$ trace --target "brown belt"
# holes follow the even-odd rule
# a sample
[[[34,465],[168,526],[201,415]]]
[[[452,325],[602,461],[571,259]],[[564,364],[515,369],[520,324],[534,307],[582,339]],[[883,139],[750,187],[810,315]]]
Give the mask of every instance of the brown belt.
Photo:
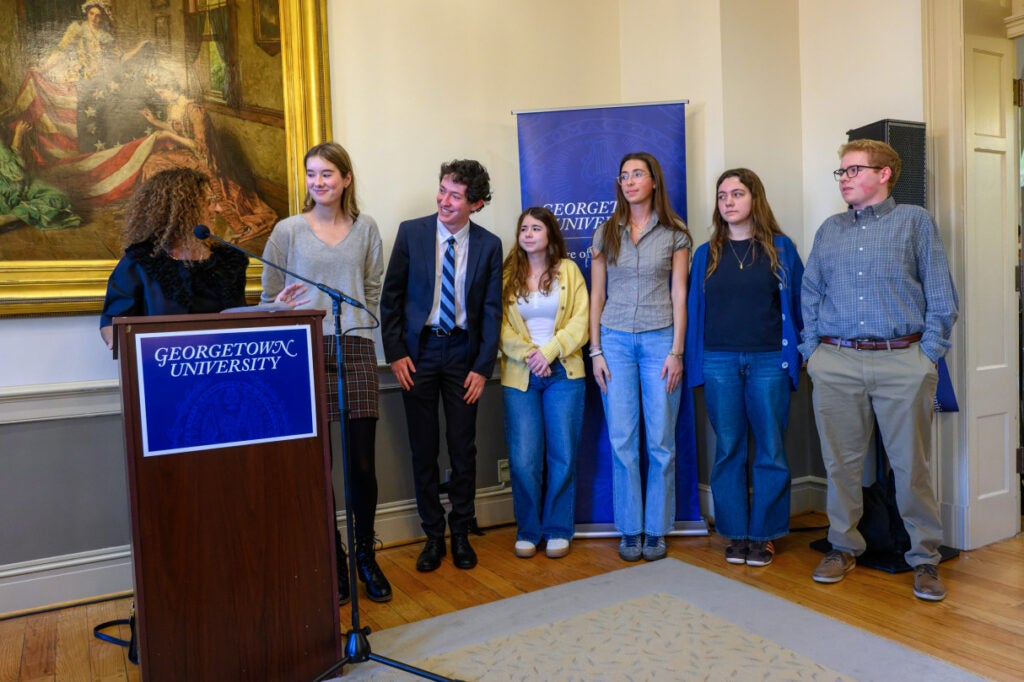
[[[918,342],[922,337],[922,333],[916,333],[911,335],[885,340],[842,339],[835,337],[823,336],[819,338],[821,342],[831,345],[858,350],[893,350],[906,349],[912,344]]]

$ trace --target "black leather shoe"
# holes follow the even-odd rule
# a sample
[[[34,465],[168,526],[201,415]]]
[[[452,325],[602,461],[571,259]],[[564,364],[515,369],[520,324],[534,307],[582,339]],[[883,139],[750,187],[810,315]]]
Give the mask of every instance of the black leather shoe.
[[[336,531],[336,553],[338,588],[338,604],[343,605],[348,604],[351,599],[348,564],[348,560],[344,545],[341,540],[340,532]]]
[[[446,555],[446,549],[443,537],[429,537],[417,560],[416,569],[420,572],[430,572],[435,570],[440,566],[441,560]]]
[[[472,569],[477,563],[477,557],[469,542],[467,533],[453,533],[451,536],[451,546],[454,565],[458,568],[463,569]]]
[[[375,551],[372,540],[357,543],[356,560],[358,578],[365,584],[367,595],[370,600],[376,602],[386,602],[392,600],[392,588],[375,560]]]

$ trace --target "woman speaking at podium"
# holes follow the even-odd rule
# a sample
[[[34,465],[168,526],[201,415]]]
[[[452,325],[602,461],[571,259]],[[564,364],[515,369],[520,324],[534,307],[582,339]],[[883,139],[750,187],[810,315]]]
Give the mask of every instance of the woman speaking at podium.
[[[122,241],[125,251],[110,276],[100,321],[100,334],[109,349],[113,346],[112,320],[116,317],[220,312],[224,309],[246,305],[244,291],[248,256],[228,247],[212,246],[194,236],[193,232],[197,225],[211,222],[220,208],[207,176],[189,168],[177,168],[157,173],[140,185],[130,199],[122,232]],[[304,284],[281,289],[276,301],[294,307],[308,303],[308,299],[299,299],[305,290]]]
[[[370,312],[378,309],[384,269],[381,237],[375,220],[358,209],[352,161],[346,149],[332,141],[313,146],[304,157],[307,192],[301,213],[278,222],[264,247],[264,259],[306,277],[339,290],[365,304],[365,310],[346,305],[341,310],[344,394],[350,449],[348,453],[352,476],[350,505],[354,518],[356,564],[358,576],[371,600],[384,603],[392,598],[392,588],[376,561],[374,523],[378,492],[375,467],[375,433],[379,410],[379,382],[372,330],[378,325]],[[333,388],[337,386],[337,355],[332,302],[326,294],[313,290],[311,307],[329,311],[324,320],[324,359],[327,378],[329,417],[332,422],[342,418]],[[263,301],[270,301],[291,280],[278,270],[266,267],[263,272]],[[350,597],[346,555],[338,532],[339,603],[346,603]]]

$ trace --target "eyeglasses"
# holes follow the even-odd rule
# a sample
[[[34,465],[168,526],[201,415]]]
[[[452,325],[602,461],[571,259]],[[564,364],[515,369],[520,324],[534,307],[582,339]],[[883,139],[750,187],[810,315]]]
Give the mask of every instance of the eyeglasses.
[[[638,181],[650,174],[648,172],[641,170],[635,170],[631,173],[622,172],[617,178],[617,182],[620,184],[626,184],[631,178]]]
[[[885,167],[860,165],[851,165],[851,166],[833,171],[833,176],[838,183],[844,176],[850,178],[855,178],[862,170],[869,169],[880,170]]]

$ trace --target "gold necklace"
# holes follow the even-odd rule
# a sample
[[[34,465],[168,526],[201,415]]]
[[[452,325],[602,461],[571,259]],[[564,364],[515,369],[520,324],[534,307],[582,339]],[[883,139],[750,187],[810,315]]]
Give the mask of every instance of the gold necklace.
[[[742,258],[740,258],[733,244],[733,240],[727,239],[731,250],[739,265],[739,269],[743,270],[748,255],[751,255],[754,243],[752,238],[748,244],[748,247]],[[751,266],[754,261],[753,256],[750,261]]]

